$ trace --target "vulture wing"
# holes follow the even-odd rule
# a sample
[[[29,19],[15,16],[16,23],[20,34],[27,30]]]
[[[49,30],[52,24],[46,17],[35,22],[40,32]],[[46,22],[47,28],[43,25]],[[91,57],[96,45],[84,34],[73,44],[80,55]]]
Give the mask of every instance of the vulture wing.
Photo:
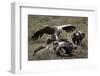
[[[71,32],[75,30],[77,28],[75,26],[68,24],[70,25],[65,25],[61,27],[61,28],[67,32]]]
[[[49,34],[52,35],[55,31],[55,29],[54,28],[49,26],[45,26],[45,27],[34,33],[32,37],[33,40],[37,40],[37,39],[42,37],[44,33],[45,34]]]

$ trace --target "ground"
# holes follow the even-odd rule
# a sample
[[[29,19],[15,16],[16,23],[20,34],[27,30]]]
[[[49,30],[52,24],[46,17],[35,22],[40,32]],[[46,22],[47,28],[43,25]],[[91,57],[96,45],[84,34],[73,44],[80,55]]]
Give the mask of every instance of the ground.
[[[28,15],[28,59],[29,61],[36,60],[45,60],[60,59],[68,59],[83,58],[87,58],[88,56],[88,18],[86,17],[73,17],[69,16],[71,17],[67,16],[50,16],[34,15]],[[33,41],[31,38],[34,32],[38,31],[39,29],[43,28],[43,26],[47,25],[52,26],[59,25],[57,26],[61,25],[65,25],[67,24],[71,24],[75,26],[76,26],[77,29],[74,31],[70,33],[63,32],[62,35],[63,38],[67,39],[71,42],[72,42],[71,37],[72,33],[77,31],[81,31],[85,33],[85,37],[82,42],[80,47],[79,45],[77,49],[78,50],[75,50],[77,54],[76,56],[68,57],[64,57],[58,56],[52,51],[45,50],[44,52],[39,52],[34,55],[32,54],[34,54],[34,50],[39,47],[42,46],[46,46],[47,36],[49,35],[46,35],[46,34],[42,36],[43,37],[38,39],[38,40]]]

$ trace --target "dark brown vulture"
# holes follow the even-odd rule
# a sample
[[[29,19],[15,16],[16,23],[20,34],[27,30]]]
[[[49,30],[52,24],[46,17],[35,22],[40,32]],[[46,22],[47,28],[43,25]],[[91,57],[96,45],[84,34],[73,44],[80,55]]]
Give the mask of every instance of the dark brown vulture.
[[[67,40],[65,39],[61,39],[60,41],[56,41],[53,43],[55,47],[56,44],[57,47],[53,49],[58,51],[55,53],[60,56],[72,56],[73,54],[72,53],[74,49],[77,49],[77,47],[73,46],[73,44]]]
[[[61,34],[63,31],[70,32],[74,31],[76,28],[76,27],[70,24],[67,25],[56,26],[52,27],[47,25],[33,34],[32,38],[33,40],[37,40],[37,39],[42,37],[44,34],[48,34],[52,36],[52,40],[56,41],[57,39],[58,41]]]
[[[81,32],[82,31],[78,31],[72,34],[72,40],[74,44],[79,45],[81,44],[81,42],[85,36],[85,33]]]

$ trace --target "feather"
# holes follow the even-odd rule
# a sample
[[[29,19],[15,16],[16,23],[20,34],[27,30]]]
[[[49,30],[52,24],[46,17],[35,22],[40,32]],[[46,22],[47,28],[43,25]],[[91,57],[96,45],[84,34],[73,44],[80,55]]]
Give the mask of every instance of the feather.
[[[75,26],[71,25],[65,25],[61,28],[67,32],[72,32],[77,28]]]
[[[44,33],[45,34],[50,34],[50,35],[54,34],[55,30],[54,28],[49,26],[45,26],[45,27],[39,30],[33,34],[32,38],[33,40],[37,40],[37,39],[42,37]]]

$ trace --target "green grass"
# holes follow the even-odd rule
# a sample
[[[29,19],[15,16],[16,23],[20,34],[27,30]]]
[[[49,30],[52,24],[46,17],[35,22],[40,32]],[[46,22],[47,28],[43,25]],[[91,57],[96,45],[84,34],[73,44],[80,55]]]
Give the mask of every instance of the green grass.
[[[37,15],[28,15],[28,60],[45,60],[60,59],[66,59],[81,58],[87,58],[88,54],[88,39],[87,41],[88,37],[88,18],[86,17],[71,17],[65,16],[67,17],[61,16],[45,16],[39,15],[41,16]],[[43,28],[43,26],[47,25],[52,26],[59,25],[57,26],[61,25],[65,25],[67,24],[72,24],[76,26],[77,28],[74,32],[76,31],[80,31],[79,30],[85,33],[85,38],[83,39],[81,47],[80,47],[75,51],[78,52],[79,52],[77,56],[78,57],[62,57],[56,56],[56,54],[51,51],[48,51],[48,50],[42,53],[36,53],[33,57],[34,51],[35,49],[42,45],[45,46],[46,46],[47,36],[49,35],[46,35],[46,34],[42,36],[43,37],[38,40],[34,41],[31,40],[31,38],[34,32],[38,31],[39,29]],[[68,33],[64,32],[62,33],[62,37],[67,39],[71,42],[72,42],[71,37],[72,33]]]

